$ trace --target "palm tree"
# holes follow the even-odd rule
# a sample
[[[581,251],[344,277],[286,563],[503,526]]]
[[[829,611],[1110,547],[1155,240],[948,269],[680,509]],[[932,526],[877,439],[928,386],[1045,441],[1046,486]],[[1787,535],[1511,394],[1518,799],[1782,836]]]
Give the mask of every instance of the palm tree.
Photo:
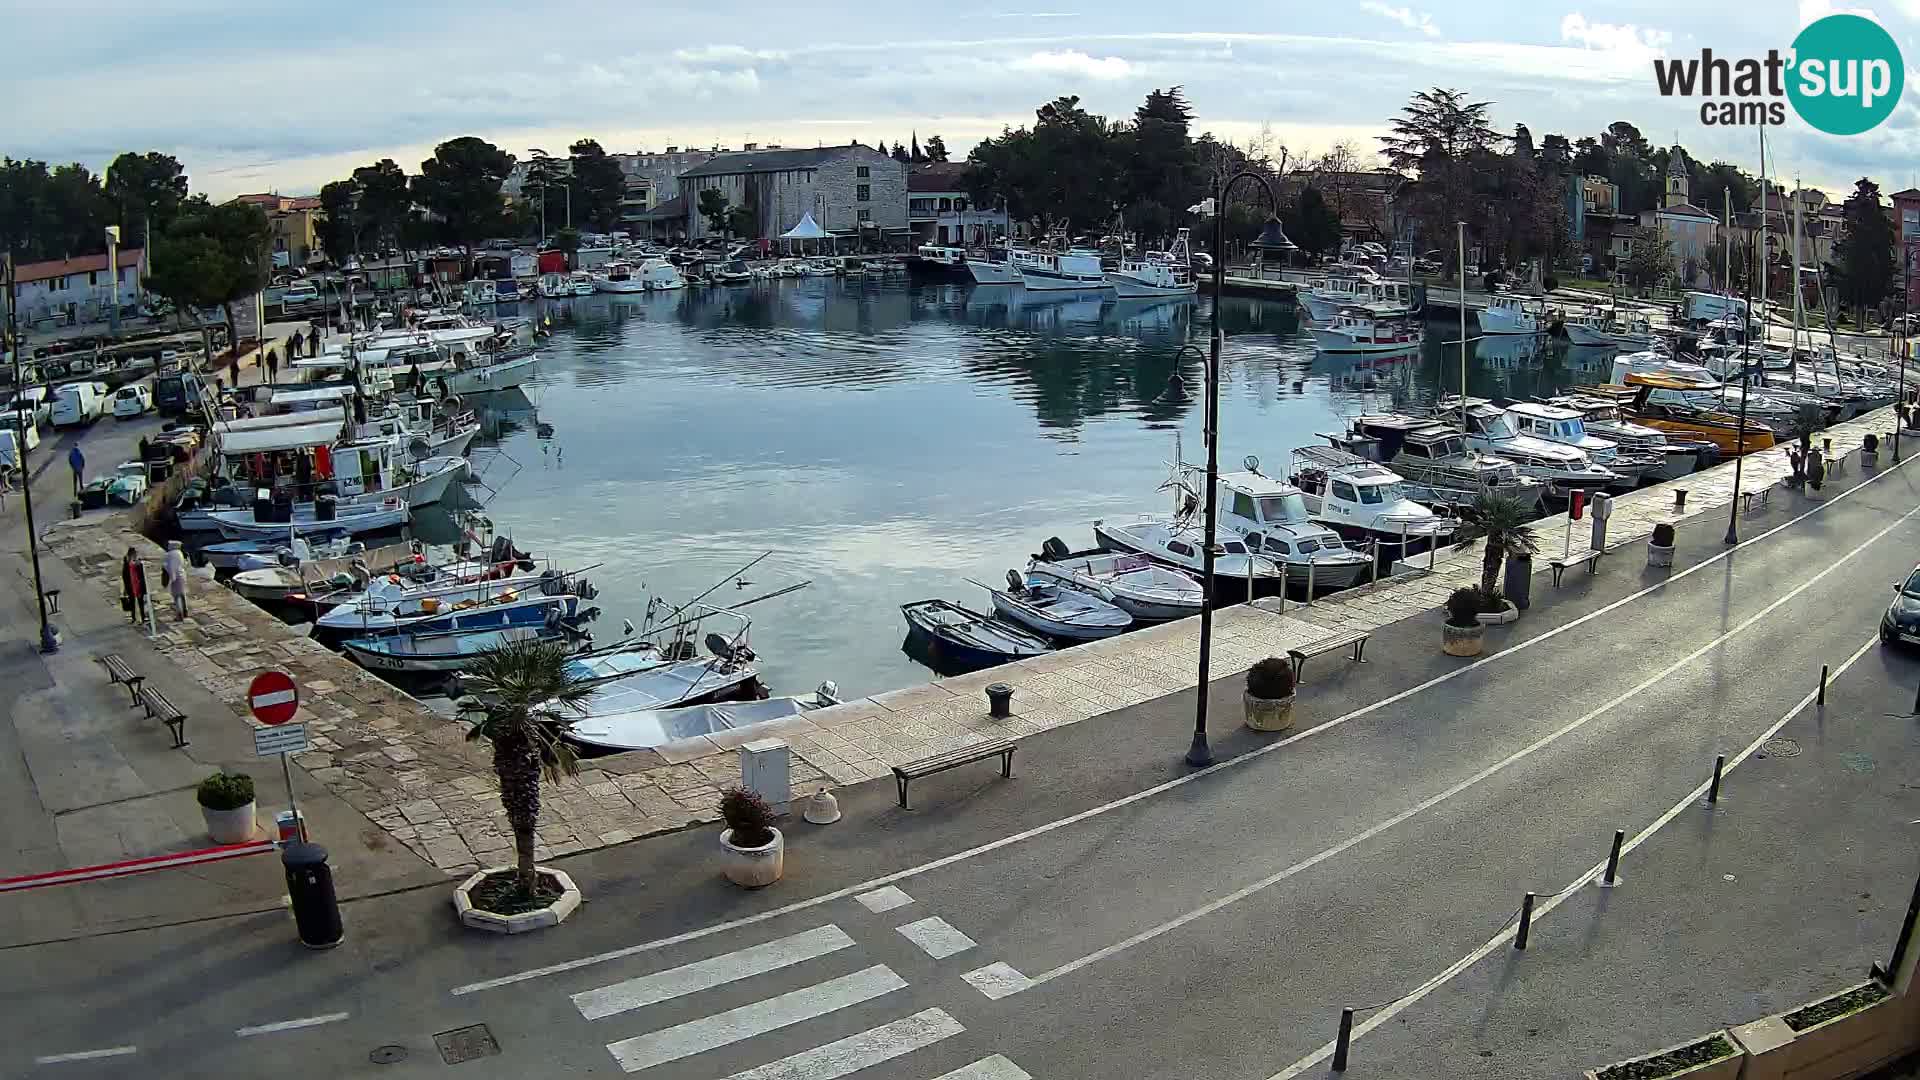
[[[1482,578],[1480,588],[1483,596],[1492,597],[1497,591],[1497,584],[1505,559],[1510,556],[1531,556],[1539,550],[1535,538],[1525,527],[1533,518],[1532,506],[1513,496],[1482,492],[1464,511],[1463,515],[1472,535],[1485,537]]]
[[[483,653],[467,671],[473,695],[462,708],[470,723],[469,741],[487,740],[493,747],[493,765],[500,787],[500,798],[514,836],[520,887],[525,897],[535,896],[535,834],[539,813],[542,775],[554,782],[577,773],[577,761],[570,747],[559,738],[591,695],[594,688],[573,681],[565,671],[570,651],[564,643],[520,640]]]

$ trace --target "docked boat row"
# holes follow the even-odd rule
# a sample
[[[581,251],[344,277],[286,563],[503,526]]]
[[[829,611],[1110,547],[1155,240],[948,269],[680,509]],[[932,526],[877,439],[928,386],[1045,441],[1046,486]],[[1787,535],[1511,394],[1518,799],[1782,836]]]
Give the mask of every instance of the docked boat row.
[[[1064,245],[1031,248],[1012,246],[976,258],[957,248],[933,247],[920,249],[917,265],[962,269],[976,286],[1019,286],[1035,292],[1111,290],[1122,299],[1173,298],[1196,295],[1197,283],[1191,268],[1190,229],[1180,229],[1167,251],[1150,251],[1120,258],[1115,266],[1108,268],[1100,251]]]

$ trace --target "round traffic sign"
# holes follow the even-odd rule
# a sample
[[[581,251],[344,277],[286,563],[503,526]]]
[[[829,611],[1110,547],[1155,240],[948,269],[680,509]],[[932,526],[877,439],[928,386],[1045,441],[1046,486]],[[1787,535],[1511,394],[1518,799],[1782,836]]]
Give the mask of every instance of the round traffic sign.
[[[269,726],[282,724],[292,719],[297,710],[299,697],[296,685],[290,675],[277,671],[269,671],[256,676],[249,685],[248,692],[249,705],[253,716],[262,723]]]

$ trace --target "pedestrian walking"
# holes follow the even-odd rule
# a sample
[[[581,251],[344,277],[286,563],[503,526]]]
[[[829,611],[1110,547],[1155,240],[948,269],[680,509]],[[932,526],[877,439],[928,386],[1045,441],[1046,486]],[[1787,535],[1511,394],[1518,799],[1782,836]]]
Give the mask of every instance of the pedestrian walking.
[[[276,356],[272,351],[268,351],[266,358],[268,380],[269,384],[277,382],[277,369],[278,365]]]
[[[70,450],[68,457],[68,461],[73,474],[73,488],[75,496],[79,495],[84,483],[86,459],[77,442]]]
[[[186,579],[186,569],[181,540],[169,541],[163,568],[163,581],[170,594],[177,620],[184,620],[188,614]]]
[[[148,592],[143,563],[138,558],[134,548],[128,547],[124,556],[121,572],[123,584],[123,608],[129,615],[130,621],[137,626],[146,619],[146,606],[148,602]]]

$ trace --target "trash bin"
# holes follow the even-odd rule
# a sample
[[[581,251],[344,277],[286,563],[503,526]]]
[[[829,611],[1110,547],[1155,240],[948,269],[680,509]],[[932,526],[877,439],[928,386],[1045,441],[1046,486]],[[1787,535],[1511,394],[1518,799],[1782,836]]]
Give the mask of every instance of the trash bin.
[[[1504,597],[1518,609],[1523,611],[1528,609],[1530,602],[1530,588],[1532,573],[1532,561],[1529,555],[1509,555],[1506,561],[1502,589]]]
[[[313,949],[332,948],[342,940],[343,929],[326,851],[317,844],[295,842],[282,847],[282,857],[290,900],[302,944]]]

